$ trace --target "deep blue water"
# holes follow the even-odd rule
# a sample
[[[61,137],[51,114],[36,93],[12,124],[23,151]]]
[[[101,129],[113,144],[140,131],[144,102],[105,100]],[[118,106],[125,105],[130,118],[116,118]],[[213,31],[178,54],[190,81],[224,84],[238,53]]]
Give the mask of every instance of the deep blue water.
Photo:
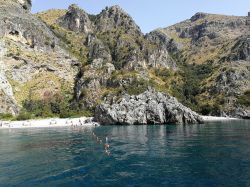
[[[250,121],[233,121],[231,122],[215,122],[202,125],[178,126],[113,126],[90,128],[66,128],[48,129],[0,130],[0,186],[99,186],[187,186],[199,186],[203,187],[208,186],[250,186]],[[103,145],[97,142],[92,133],[94,133],[100,138],[104,140],[107,135],[109,137],[110,151],[110,155],[105,153]]]

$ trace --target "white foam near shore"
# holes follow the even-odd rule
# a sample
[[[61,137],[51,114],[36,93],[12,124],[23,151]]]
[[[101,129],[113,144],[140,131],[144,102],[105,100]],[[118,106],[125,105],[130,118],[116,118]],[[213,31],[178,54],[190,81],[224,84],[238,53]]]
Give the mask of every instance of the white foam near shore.
[[[47,119],[36,120],[18,121],[0,121],[0,129],[6,129],[25,128],[41,128],[60,127],[67,127],[86,126],[99,126],[99,124],[94,122],[93,122],[92,118],[80,117],[82,118],[73,118],[61,119],[57,118]]]
[[[205,120],[203,121],[220,121],[235,120],[240,120],[237,118],[223,117],[209,116],[203,116],[201,117]]]

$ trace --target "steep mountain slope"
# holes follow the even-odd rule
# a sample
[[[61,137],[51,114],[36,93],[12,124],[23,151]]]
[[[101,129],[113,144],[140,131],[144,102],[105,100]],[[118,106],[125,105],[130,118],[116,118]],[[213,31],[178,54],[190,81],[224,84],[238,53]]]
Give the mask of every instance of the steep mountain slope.
[[[71,57],[65,50],[60,47],[60,41],[46,25],[36,17],[32,15],[29,11],[31,5],[30,1],[11,1],[1,0],[0,13],[0,38],[1,42],[0,49],[1,54],[0,63],[0,76],[1,82],[0,89],[1,97],[0,101],[1,105],[0,109],[0,113],[10,113],[14,115],[18,114],[25,104],[44,102],[47,99],[56,95],[60,95],[66,102],[72,98],[75,77],[78,72],[78,68],[75,67],[78,63],[76,59]]]
[[[191,17],[190,19],[164,29],[160,29],[159,31],[164,33],[169,36],[183,45],[184,51],[183,57],[187,63],[204,63],[209,60],[213,60],[220,57],[220,53],[225,53],[225,46],[230,45],[234,40],[248,32],[249,28],[246,24],[246,17],[228,16],[222,15],[218,15],[202,13],[198,13]]]
[[[247,17],[226,16],[201,13],[197,13],[190,19],[172,26],[154,31],[149,34],[154,35],[157,33],[171,38],[183,48],[179,56],[179,60],[186,64],[189,70],[194,70],[200,67],[204,68],[202,72],[189,71],[189,75],[191,73],[196,74],[197,84],[199,81],[199,88],[198,92],[194,93],[194,101],[199,104],[201,112],[207,113],[212,113],[216,115],[228,115],[245,117],[249,117],[249,100],[250,98],[246,99],[248,93],[250,88],[250,72],[249,49],[249,42],[250,28],[247,21]],[[200,76],[203,72],[207,73],[207,76]],[[245,98],[243,103],[242,98]]]
[[[170,73],[168,69],[176,70],[177,66],[176,61],[168,51],[166,44],[158,43],[153,40],[147,39],[140,30],[131,17],[118,6],[107,7],[99,15],[90,15],[76,5],[71,5],[64,15],[57,16],[53,16],[62,10],[52,10],[40,13],[37,16],[46,22],[61,39],[67,47],[82,63],[82,67],[77,79],[75,90],[75,103],[82,108],[92,109],[105,98],[103,97],[112,94],[117,95],[124,91],[134,93],[140,93],[146,90],[149,85],[167,91],[172,90],[163,86],[166,83],[160,78],[156,78],[155,68],[169,73],[169,78],[168,83],[178,79],[178,77],[173,77],[174,73]]]

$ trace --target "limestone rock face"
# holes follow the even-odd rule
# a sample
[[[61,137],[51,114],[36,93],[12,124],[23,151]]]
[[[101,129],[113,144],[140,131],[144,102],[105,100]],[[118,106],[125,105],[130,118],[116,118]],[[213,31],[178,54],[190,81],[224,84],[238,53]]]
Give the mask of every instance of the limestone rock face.
[[[89,49],[88,58],[92,59],[94,61],[98,59],[99,59],[103,62],[111,62],[112,60],[112,58],[109,50],[103,43],[103,42],[94,35],[92,34],[87,35],[86,44]]]
[[[4,62],[3,61],[4,57],[6,54],[7,53],[4,42],[2,41],[0,41],[0,114],[3,113],[9,113],[13,115],[17,114],[19,110],[19,108],[13,94],[12,86],[10,84],[6,75],[6,71]]]
[[[22,107],[23,102],[28,99],[37,100],[43,100],[46,93],[55,94],[67,95],[73,94],[73,90],[75,78],[78,71],[78,61],[74,58],[71,57],[67,51],[59,46],[59,40],[45,23],[44,23],[28,11],[24,10],[25,5],[31,5],[30,1],[6,1],[0,0],[1,4],[0,9],[0,82],[1,80],[0,89],[0,113],[10,113],[14,115],[17,115]],[[19,5],[23,3],[23,7]]]
[[[120,125],[118,124],[127,125],[150,124],[189,124],[202,123],[203,119],[199,115],[188,108],[179,103],[175,98],[165,94],[149,89],[149,90],[137,96],[124,95],[116,101],[112,100],[98,106],[95,111],[95,120],[100,123],[104,125]]]
[[[149,64],[153,67],[166,67],[172,69],[177,69],[175,60],[170,56],[179,54],[182,48],[181,44],[176,43],[172,38],[167,35],[163,33],[161,29],[159,29],[154,31],[153,31],[146,35],[146,38],[148,41],[156,43],[157,47],[158,48],[150,53],[149,54]]]
[[[246,36],[239,37],[236,42],[235,44],[232,48],[230,52],[229,57],[226,59],[229,61],[235,61],[239,60],[250,61],[250,35],[244,35]]]
[[[1,17],[0,26],[0,36],[3,37],[3,36],[12,40],[26,45],[32,48],[36,48],[51,49],[53,44],[57,44],[58,41],[52,32],[44,23],[39,20],[29,12],[23,10],[20,6],[20,2],[16,3],[13,1],[6,1],[0,0],[1,5],[0,10],[0,19]],[[19,0],[25,4],[27,4],[31,1],[23,1]]]
[[[18,1],[22,7],[26,10],[30,11],[31,9],[32,4],[31,0],[18,0]]]
[[[68,12],[62,17],[58,20],[59,24],[63,27],[76,32],[90,33],[93,32],[93,27],[92,23],[89,18],[88,14],[77,6],[78,5],[73,4],[68,8]]]
[[[142,34],[140,29],[138,26],[131,17],[131,16],[126,13],[122,8],[116,5],[105,9],[98,15],[97,14],[97,18],[95,22],[96,26],[96,29],[103,32],[112,30],[113,29],[119,29],[123,28],[127,32],[133,34],[137,34],[141,35]]]

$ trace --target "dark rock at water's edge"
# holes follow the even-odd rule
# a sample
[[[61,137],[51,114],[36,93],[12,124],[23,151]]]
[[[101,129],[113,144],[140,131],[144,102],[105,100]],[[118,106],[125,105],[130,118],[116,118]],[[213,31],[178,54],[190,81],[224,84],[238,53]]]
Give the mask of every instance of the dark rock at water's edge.
[[[110,100],[105,103],[100,105],[96,107],[95,114],[95,121],[96,121],[103,125],[132,125],[155,124],[196,124],[203,123],[202,117],[195,112],[178,102],[177,99],[161,92],[157,92],[153,89],[149,89],[142,94],[135,96],[136,95],[131,96],[127,94],[123,95],[120,99],[115,100],[115,99]]]
[[[235,110],[231,111],[231,113],[230,113],[232,117],[234,117],[242,119],[250,119],[250,110],[244,110],[240,108],[236,108]]]

